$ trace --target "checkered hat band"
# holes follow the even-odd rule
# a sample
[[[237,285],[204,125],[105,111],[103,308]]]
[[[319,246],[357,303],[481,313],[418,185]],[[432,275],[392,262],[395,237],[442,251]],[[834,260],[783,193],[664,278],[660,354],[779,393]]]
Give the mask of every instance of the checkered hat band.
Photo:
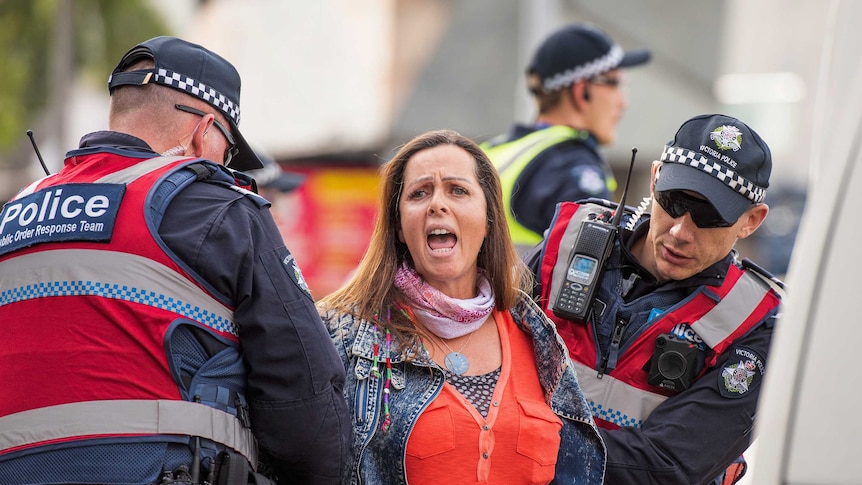
[[[153,81],[182,90],[211,104],[233,120],[234,124],[239,125],[240,119],[240,111],[238,106],[225,96],[214,89],[182,74],[160,68],[155,74]]]
[[[611,70],[617,67],[622,60],[625,52],[618,46],[614,45],[609,52],[605,55],[588,63],[578,66],[552,76],[544,80],[543,85],[544,90],[548,92],[555,91],[570,85],[582,79],[594,76]]]
[[[698,169],[715,177],[724,183],[729,187],[755,203],[763,202],[766,194],[766,189],[759,187],[733,171],[718,163],[709,160],[699,152],[677,147],[665,146],[661,158],[662,162],[680,163]]]

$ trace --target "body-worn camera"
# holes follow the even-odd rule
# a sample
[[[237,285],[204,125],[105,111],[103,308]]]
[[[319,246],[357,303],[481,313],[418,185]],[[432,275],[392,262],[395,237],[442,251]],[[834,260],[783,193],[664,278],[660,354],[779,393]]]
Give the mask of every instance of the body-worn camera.
[[[702,367],[704,358],[704,352],[700,350],[697,344],[668,333],[659,335],[656,339],[654,351],[650,364],[648,384],[679,392],[688,388]]]

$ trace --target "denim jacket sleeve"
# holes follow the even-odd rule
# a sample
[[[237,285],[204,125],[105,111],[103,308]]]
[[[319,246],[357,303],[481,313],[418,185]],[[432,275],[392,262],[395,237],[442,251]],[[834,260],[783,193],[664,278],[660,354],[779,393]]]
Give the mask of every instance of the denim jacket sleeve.
[[[408,437],[420,414],[439,393],[444,383],[443,373],[424,355],[414,356],[409,350],[401,350],[394,341],[391,349],[380,343],[385,341],[371,322],[356,318],[352,315],[323,312],[322,317],[327,326],[346,368],[346,380],[344,395],[351,413],[353,432],[352,452],[343,471],[343,484],[406,484],[406,472],[404,462]],[[384,433],[382,427],[387,408],[390,412],[388,426]],[[386,373],[388,354],[391,365],[391,375]],[[388,408],[383,405],[385,396],[389,401]],[[388,393],[385,383],[390,380]]]
[[[341,358],[346,370],[346,379],[342,394],[349,405],[353,400],[356,384],[356,378],[351,361],[351,348],[356,335],[351,329],[354,319],[347,315],[338,315],[331,313],[321,313],[322,320],[329,330],[332,339],[338,353]],[[342,471],[342,483],[346,484],[351,483],[350,477],[356,466],[356,433],[354,429],[350,453],[344,463]],[[355,424],[355,410],[348,406],[351,412],[351,422]]]

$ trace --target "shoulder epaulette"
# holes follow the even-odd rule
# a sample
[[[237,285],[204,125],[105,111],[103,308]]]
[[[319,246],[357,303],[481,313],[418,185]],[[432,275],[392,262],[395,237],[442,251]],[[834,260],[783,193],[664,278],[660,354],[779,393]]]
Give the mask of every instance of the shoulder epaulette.
[[[742,267],[757,276],[767,284],[783,299],[786,295],[786,288],[783,282],[764,268],[758,265],[748,258],[743,258],[741,261]]]

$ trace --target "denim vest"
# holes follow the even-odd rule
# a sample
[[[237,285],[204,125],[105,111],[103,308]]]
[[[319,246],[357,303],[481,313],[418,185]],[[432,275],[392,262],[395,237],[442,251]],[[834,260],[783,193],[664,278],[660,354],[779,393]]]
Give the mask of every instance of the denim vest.
[[[391,353],[392,373],[389,398],[391,423],[386,432],[381,431],[385,377],[374,377],[374,344],[379,344],[379,355],[386,355],[384,345],[372,323],[349,314],[325,312],[322,317],[345,364],[348,373],[343,393],[352,412],[353,435],[352,454],[344,470],[343,484],[406,484],[405,458],[408,439],[419,416],[440,392],[445,382],[443,371],[430,357],[424,349],[401,349],[394,340]],[[604,474],[606,452],[576,378],[566,349],[551,323],[530,299],[524,297],[510,312],[516,324],[533,339],[539,376],[548,404],[563,422],[554,483],[579,484],[601,484]],[[383,372],[386,360],[375,364]]]

